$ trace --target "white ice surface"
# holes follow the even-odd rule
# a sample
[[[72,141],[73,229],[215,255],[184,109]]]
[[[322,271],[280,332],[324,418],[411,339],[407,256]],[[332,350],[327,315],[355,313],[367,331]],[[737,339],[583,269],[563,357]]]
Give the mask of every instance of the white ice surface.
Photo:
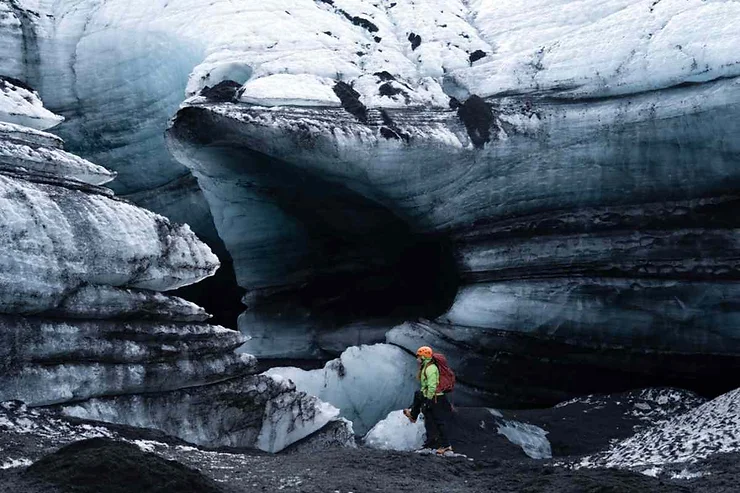
[[[546,438],[547,432],[540,428],[530,424],[507,420],[499,425],[498,433],[503,435],[511,442],[520,446],[528,456],[534,459],[547,459],[552,458],[552,450],[549,440]]]
[[[331,79],[305,74],[294,75],[290,74],[276,74],[247,82],[241,89],[239,100],[245,102],[265,106],[289,105],[300,106],[340,106],[341,102],[334,92],[333,87],[336,82]]]
[[[569,97],[594,97],[634,93],[673,86],[685,82],[699,82],[740,75],[740,3],[734,1],[672,0],[655,1],[651,0],[562,0],[556,1],[534,0],[478,0],[471,3],[475,8],[474,22],[486,40],[497,48],[487,61],[467,70],[457,72],[452,76],[474,94],[489,95],[510,92],[561,91]]]
[[[290,367],[271,369],[264,373],[271,375],[279,375],[294,381],[297,389],[312,395],[339,408],[342,416],[352,421],[356,433],[362,435],[393,410],[410,406],[413,399],[413,394],[418,385],[416,378],[417,367],[413,357],[398,347],[386,344],[354,347],[349,348],[338,358],[327,363],[323,369],[309,371]]]
[[[65,119],[47,110],[36,92],[15,85],[6,79],[0,78],[0,122],[14,123],[42,130],[54,127]],[[0,59],[4,50],[0,47]],[[0,19],[0,31],[3,23]],[[0,10],[4,6],[0,5]]]
[[[116,174],[101,166],[92,163],[75,155],[59,149],[50,149],[43,147],[35,147],[28,145],[5,141],[5,143],[0,135],[0,164],[23,168],[33,171],[40,171],[61,177],[95,185],[102,185],[111,181],[115,178]]]
[[[403,0],[378,2],[370,0],[336,0],[332,4],[310,0],[266,0],[259,2],[233,2],[229,0],[124,0],[65,2],[18,0],[19,6],[40,13],[39,44],[50,51],[39,58],[51,66],[66,63],[67,50],[76,49],[77,63],[93,70],[88,57],[96,50],[125,50],[140,41],[167,47],[182,55],[184,64],[196,58],[186,91],[190,94],[229,78],[241,83],[278,74],[305,74],[350,82],[361,81],[356,85],[367,105],[383,104],[375,83],[366,86],[360,79],[385,70],[409,84],[412,91],[428,102],[443,103],[436,96],[447,82],[479,95],[550,90],[563,91],[574,97],[633,93],[680,84],[740,75],[740,4],[730,0],[703,1],[699,0],[522,0]],[[19,71],[20,45],[10,38],[6,44],[4,69]],[[19,31],[19,21],[11,12],[5,17],[8,31]],[[470,54],[480,49],[486,55],[472,64]],[[300,95],[302,84],[297,78],[289,92]],[[63,40],[47,47],[45,37]],[[409,38],[413,35],[421,37],[415,48]]]
[[[128,203],[103,196],[64,188],[38,184],[0,175],[0,248],[4,252],[0,259],[0,303],[5,313],[30,312],[48,307],[50,302],[57,303],[83,284],[92,284],[155,290],[169,290],[193,283],[213,274],[220,264],[208,246],[197,238],[187,225],[174,225],[162,217]]]
[[[411,423],[407,417],[400,410],[390,412],[387,417],[379,422],[364,436],[363,441],[366,446],[377,449],[388,450],[408,451],[420,449],[423,446],[426,435],[424,424],[424,418],[421,414],[415,423]]]

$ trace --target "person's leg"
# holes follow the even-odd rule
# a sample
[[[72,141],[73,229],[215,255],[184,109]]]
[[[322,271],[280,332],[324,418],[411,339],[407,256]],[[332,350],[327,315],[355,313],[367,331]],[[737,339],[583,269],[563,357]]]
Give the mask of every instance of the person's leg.
[[[403,414],[413,423],[415,423],[422,409],[424,399],[421,391],[415,391],[413,402],[411,408],[403,409]]]
[[[415,421],[421,412],[421,409],[424,402],[424,398],[422,392],[418,390],[414,393],[413,403],[410,411],[412,417]]]
[[[424,448],[437,448],[439,445],[439,436],[438,421],[436,418],[433,403],[429,402],[423,409],[425,430],[426,430],[426,439],[424,443]]]
[[[437,397],[431,404],[432,411],[431,416],[434,422],[434,426],[436,430],[436,434],[440,448],[452,447],[446,432],[446,425],[451,416],[451,407],[446,395],[442,395]]]

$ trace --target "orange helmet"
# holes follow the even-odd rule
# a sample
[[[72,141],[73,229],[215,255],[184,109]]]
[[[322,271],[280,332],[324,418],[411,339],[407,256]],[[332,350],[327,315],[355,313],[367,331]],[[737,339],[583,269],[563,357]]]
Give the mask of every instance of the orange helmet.
[[[431,358],[432,358],[433,352],[431,347],[427,346],[422,346],[417,349],[416,354],[417,357],[421,357],[426,359]]]

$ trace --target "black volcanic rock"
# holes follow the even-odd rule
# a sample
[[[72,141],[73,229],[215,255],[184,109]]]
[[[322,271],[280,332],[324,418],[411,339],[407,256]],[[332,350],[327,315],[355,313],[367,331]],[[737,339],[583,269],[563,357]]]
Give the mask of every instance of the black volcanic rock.
[[[422,40],[421,36],[412,32],[412,33],[409,34],[408,39],[411,44],[411,47],[412,51],[417,49],[420,45],[422,41]]]
[[[437,457],[415,453],[375,450],[364,447],[337,449],[332,442],[343,430],[330,426],[279,454],[268,454],[242,449],[203,449],[149,430],[63,418],[49,409],[28,409],[18,403],[0,402],[0,464],[8,464],[10,468],[0,470],[0,492],[55,493],[74,491],[62,474],[52,478],[59,486],[40,480],[28,471],[45,462],[44,475],[61,469],[60,464],[80,467],[70,473],[81,489],[96,481],[87,474],[95,466],[115,457],[125,458],[111,469],[119,472],[129,470],[127,458],[136,458],[144,478],[151,477],[147,471],[152,464],[160,464],[163,471],[188,472],[170,460],[195,469],[231,493],[259,490],[277,491],[289,481],[299,481],[301,490],[316,493],[335,490],[402,491],[409,488],[450,492],[460,493],[497,491],[518,492],[526,488],[532,491],[588,491],[608,488],[612,491],[731,491],[737,475],[736,453],[710,455],[706,460],[641,466],[661,475],[655,478],[629,470],[629,463],[623,463],[612,469],[582,465],[583,453],[592,453],[610,446],[610,439],[642,435],[643,430],[662,430],[666,423],[685,422],[684,416],[698,416],[697,426],[686,428],[701,433],[706,423],[702,417],[714,404],[698,407],[701,401],[691,394],[673,389],[647,389],[629,394],[589,396],[559,405],[555,408],[512,412],[489,409],[462,409],[464,431],[459,437],[458,450],[470,452],[470,457]],[[546,429],[554,451],[578,453],[550,461],[529,459],[520,448],[497,433],[498,426],[492,419],[536,422]],[[720,447],[719,442],[711,437],[728,437],[738,433],[732,421],[714,421],[710,436],[703,437],[700,453]],[[674,444],[653,443],[665,453],[675,450],[691,451],[679,440]],[[119,478],[110,478],[107,470],[101,470],[97,473],[117,487]],[[721,397],[714,405],[715,417],[726,418],[720,411]],[[97,435],[115,440],[78,442]],[[90,450],[102,450],[100,458],[90,457]],[[71,449],[56,450],[72,443]],[[122,440],[136,445],[136,451]],[[736,414],[733,409],[729,416],[731,420]]]
[[[483,147],[484,144],[490,141],[491,126],[494,120],[493,112],[490,104],[478,96],[474,95],[469,98],[457,108],[458,115],[463,122],[473,143],[477,147]]]
[[[221,102],[226,102],[234,100],[241,85],[241,84],[231,80],[224,80],[212,87],[207,86],[199,93],[204,97],[212,101]]]
[[[198,471],[174,461],[164,459],[154,454],[142,452],[140,448],[130,443],[103,438],[94,438],[73,443],[35,462],[24,473],[24,478],[59,487],[68,492],[83,493],[98,493],[103,491],[111,493],[161,493],[173,491],[185,493],[220,493],[224,491],[215,482]]]
[[[469,60],[471,64],[487,56],[487,53],[482,50],[476,50],[469,55]]]
[[[363,122],[367,121],[367,110],[358,97],[361,95],[345,82],[340,81],[335,84],[333,90],[334,92],[340,100],[342,105],[346,111],[353,115],[359,120]]]

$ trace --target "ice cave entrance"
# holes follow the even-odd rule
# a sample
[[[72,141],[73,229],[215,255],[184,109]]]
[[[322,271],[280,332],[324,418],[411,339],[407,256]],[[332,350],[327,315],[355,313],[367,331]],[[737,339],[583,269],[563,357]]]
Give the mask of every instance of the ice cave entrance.
[[[253,138],[241,126],[228,118],[200,108],[184,108],[178,114],[174,124],[168,131],[168,141],[175,156],[193,170],[209,202],[219,234],[234,257],[234,267],[239,285],[248,290],[248,310],[267,304],[278,309],[288,306],[303,308],[319,326],[331,328],[372,318],[384,318],[399,321],[421,317],[432,318],[442,314],[451,306],[460,283],[452,244],[447,236],[429,234],[423,226],[400,214],[392,199],[380,196],[366,184],[344,181],[334,168],[342,163],[332,163],[325,166],[303,165],[301,155],[290,159],[275,158],[252,148]],[[310,149],[318,145],[308,134],[299,144]],[[268,139],[271,146],[281,145]]]
[[[262,192],[288,216],[300,223],[306,235],[292,246],[302,249],[304,280],[291,295],[291,302],[304,306],[316,317],[341,325],[372,318],[389,318],[401,321],[420,317],[433,318],[445,313],[452,304],[460,283],[452,245],[446,236],[418,233],[420,228],[400,216],[392,209],[360,194],[339,183],[333,182],[290,164],[245,148],[241,155],[250,168],[257,166],[276,174],[269,181],[280,185],[266,187]]]

